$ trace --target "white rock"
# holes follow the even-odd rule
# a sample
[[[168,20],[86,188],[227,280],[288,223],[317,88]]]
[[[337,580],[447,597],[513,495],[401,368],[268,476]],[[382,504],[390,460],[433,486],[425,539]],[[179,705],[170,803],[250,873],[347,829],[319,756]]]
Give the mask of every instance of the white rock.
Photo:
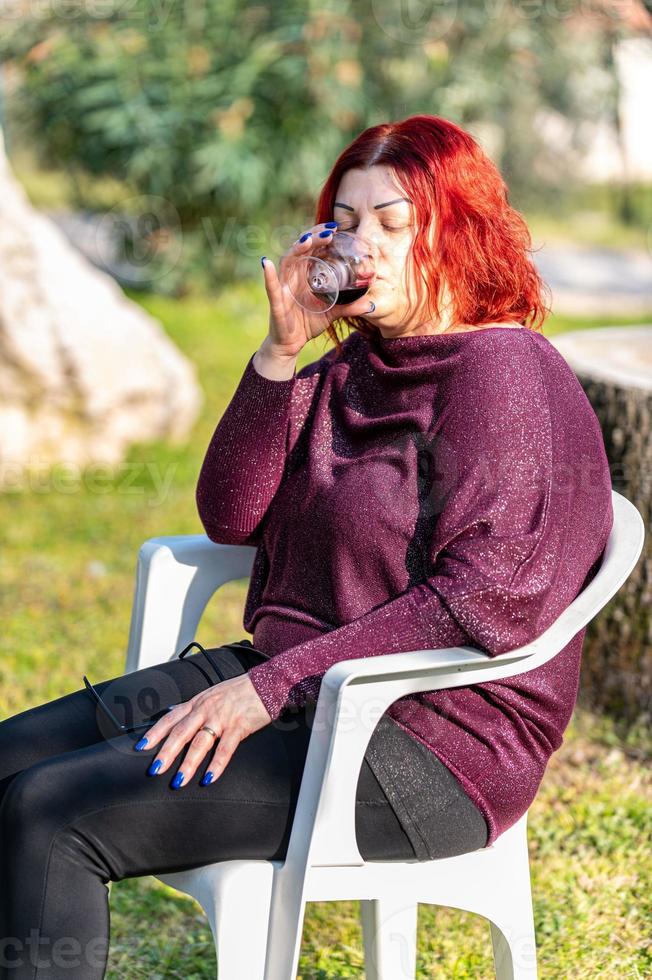
[[[115,467],[132,443],[160,439],[182,443],[196,419],[203,400],[195,367],[173,344],[158,321],[124,295],[117,283],[73,248],[52,220],[36,212],[9,167],[0,129],[0,487],[15,487],[21,474],[62,462],[78,468],[95,462]]]

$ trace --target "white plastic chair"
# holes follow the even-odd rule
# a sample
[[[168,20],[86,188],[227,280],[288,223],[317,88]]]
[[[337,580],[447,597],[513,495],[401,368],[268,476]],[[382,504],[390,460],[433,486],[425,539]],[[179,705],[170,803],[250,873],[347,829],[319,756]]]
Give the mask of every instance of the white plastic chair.
[[[417,902],[468,910],[489,919],[496,976],[500,980],[533,980],[538,975],[527,841],[527,812],[489,847],[436,861],[365,862],[357,849],[355,833],[355,792],[364,754],[377,721],[390,704],[405,694],[472,684],[513,676],[538,667],[557,654],[606,604],[626,580],[639,559],[646,531],[637,507],[613,490],[614,525],[597,575],[551,626],[530,644],[494,657],[470,647],[415,651],[342,661],[331,666],[323,677],[286,860],[229,860],[186,871],[157,876],[161,881],[195,898],[205,910],[215,939],[220,980],[294,980],[297,971],[306,901],[360,900],[367,980],[414,980],[416,968]],[[203,534],[152,538],[139,550],[126,672],[170,660],[193,639],[207,602],[224,582],[249,577],[255,552],[254,547],[215,544]]]

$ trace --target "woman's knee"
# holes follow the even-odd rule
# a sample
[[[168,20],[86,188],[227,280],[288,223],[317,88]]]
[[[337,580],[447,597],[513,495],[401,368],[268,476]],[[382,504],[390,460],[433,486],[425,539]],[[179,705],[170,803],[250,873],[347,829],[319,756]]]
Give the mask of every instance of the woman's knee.
[[[103,842],[96,840],[91,824],[93,809],[89,814],[88,797],[84,789],[91,783],[85,764],[80,757],[76,759],[68,755],[45,760],[19,773],[11,783],[0,806],[0,867],[14,879],[31,868],[35,874],[44,861],[48,867],[63,869],[58,872],[60,880],[66,880],[74,869],[84,868],[107,882],[113,875],[113,866],[103,848]]]
[[[52,810],[48,803],[37,765],[24,770],[17,774],[6,789],[0,808],[0,836],[2,843],[2,848],[5,853],[28,853],[36,846],[40,849],[46,842],[45,838],[56,830],[52,818]]]
[[[79,809],[84,783],[88,784],[88,774],[72,754],[66,753],[41,760],[18,773],[9,784],[0,805],[0,831],[3,847],[29,847],[36,839],[42,844],[45,838],[50,837],[61,827],[74,818]]]
[[[0,722],[0,784],[4,779],[9,779],[39,760],[39,746],[43,752],[48,740],[48,734],[39,724],[39,717],[35,709],[30,709],[9,717]]]
[[[3,781],[49,757],[91,744],[100,737],[95,720],[95,710],[88,697],[87,692],[80,690],[22,711],[0,722],[0,788]]]
[[[47,724],[42,726],[43,715],[39,716],[33,708],[0,721],[0,804],[4,801],[10,789],[14,785],[21,774],[53,751]],[[14,795],[18,797],[18,786],[14,791]]]

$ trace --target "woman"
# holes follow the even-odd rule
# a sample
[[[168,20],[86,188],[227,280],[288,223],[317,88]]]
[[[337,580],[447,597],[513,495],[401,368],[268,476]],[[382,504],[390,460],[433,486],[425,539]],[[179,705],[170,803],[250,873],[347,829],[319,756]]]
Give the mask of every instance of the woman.
[[[378,276],[368,294],[349,306],[312,316],[290,302],[271,260],[262,260],[270,313],[268,337],[250,359],[208,448],[197,485],[197,505],[204,528],[213,541],[257,546],[242,625],[254,638],[201,652],[96,685],[120,721],[145,724],[144,733],[111,731],[85,689],[9,718],[0,725],[1,855],[3,962],[18,963],[1,976],[48,978],[58,976],[52,946],[64,936],[69,942],[66,977],[103,977],[109,927],[107,881],[186,868],[237,857],[280,859],[285,855],[321,679],[330,665],[343,659],[468,644],[494,655],[527,643],[551,625],[596,571],[612,525],[610,476],[599,424],[574,374],[540,331],[546,312],[523,218],[510,207],[501,175],[468,133],[441,117],[422,115],[367,129],[340,155],[321,193],[314,227],[288,250],[308,254],[316,241],[352,227],[376,243]],[[571,715],[577,692],[584,629],[550,663],[516,678],[402,697],[389,707],[371,736],[357,787],[356,830],[359,849],[366,860],[420,860],[457,854],[490,844],[529,807]],[[325,332],[336,346],[296,373],[296,357],[309,340]],[[42,966],[30,962],[29,930],[37,931]],[[152,700],[174,706],[150,726]],[[353,329],[343,343],[336,332],[336,319]]]

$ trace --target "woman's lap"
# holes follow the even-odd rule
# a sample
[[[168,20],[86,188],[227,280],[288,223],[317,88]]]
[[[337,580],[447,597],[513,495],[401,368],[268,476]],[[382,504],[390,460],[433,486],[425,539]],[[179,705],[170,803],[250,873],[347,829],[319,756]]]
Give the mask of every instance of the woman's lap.
[[[77,821],[96,836],[106,853],[107,867],[112,879],[179,869],[236,857],[283,858],[286,849],[311,730],[305,710],[289,714],[241,740],[222,775],[206,786],[198,785],[213,756],[213,746],[191,780],[176,790],[169,786],[186,752],[185,746],[165,773],[151,777],[146,771],[160,746],[136,752],[133,747],[144,731],[119,735],[84,688],[0,722],[0,786],[15,798],[21,785],[32,802],[32,812],[41,823],[46,810],[50,829]],[[208,681],[194,665],[201,664],[214,683],[220,680],[203,654],[198,653],[93,684],[119,720],[129,725],[141,722],[168,705],[187,700],[208,687]],[[396,856],[413,857],[413,851],[375,777],[365,761],[358,784],[356,819],[359,846],[367,845],[382,860],[383,840],[376,840],[378,824],[393,834],[386,842],[388,857],[396,844],[400,845]],[[218,651],[218,665],[234,656],[230,648],[211,648]],[[186,825],[192,833],[178,833]]]
[[[164,774],[151,776],[146,773],[157,749],[133,750],[142,732],[119,733],[83,687],[76,691],[0,722],[0,975],[20,979],[49,980],[61,974],[63,961],[47,956],[54,942],[66,940],[81,951],[79,963],[64,962],[69,980],[104,977],[109,930],[108,881],[186,869],[233,858],[284,859],[310,736],[310,709],[288,714],[240,741],[222,775],[206,786],[198,785],[213,755],[212,747],[190,782],[175,790],[170,784],[185,754],[185,747]],[[94,684],[120,722],[135,725],[171,704],[187,700],[220,678],[200,652]],[[414,851],[366,760],[359,776],[356,806],[356,832],[362,856],[370,860],[412,860]],[[217,664],[241,672],[231,648],[211,648]],[[36,952],[27,937],[37,931]],[[39,971],[34,975],[34,955],[39,958]]]

